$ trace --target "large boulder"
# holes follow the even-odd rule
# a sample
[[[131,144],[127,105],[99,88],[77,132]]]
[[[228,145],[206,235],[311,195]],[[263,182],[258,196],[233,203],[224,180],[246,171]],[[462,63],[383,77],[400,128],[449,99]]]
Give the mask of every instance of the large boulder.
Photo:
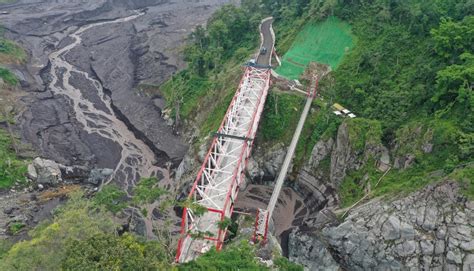
[[[94,169],[90,171],[89,177],[87,180],[88,183],[95,185],[100,185],[105,179],[113,174],[113,169],[109,169],[105,168],[107,169]]]
[[[35,166],[33,164],[29,164],[27,168],[27,177],[31,180],[36,181],[38,177],[38,176]]]
[[[38,184],[53,186],[63,182],[60,168],[59,164],[51,160],[43,159],[38,157],[33,160],[33,167],[29,166],[29,177],[34,178],[36,172],[36,179],[34,179]]]

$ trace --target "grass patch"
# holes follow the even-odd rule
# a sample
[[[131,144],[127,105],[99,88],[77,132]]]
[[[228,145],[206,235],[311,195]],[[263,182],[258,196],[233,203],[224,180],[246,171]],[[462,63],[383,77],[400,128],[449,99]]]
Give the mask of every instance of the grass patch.
[[[333,70],[337,68],[346,52],[352,48],[353,44],[353,39],[351,33],[351,29],[349,25],[334,17],[330,17],[323,22],[317,23],[310,23],[304,26],[294,41],[291,47],[282,58],[282,66],[275,70],[280,74],[291,79],[298,79],[310,62],[314,61],[330,65]]]
[[[200,130],[200,137],[205,138],[213,132],[217,131],[229,106],[232,99],[233,98],[238,87],[239,81],[243,73],[239,62],[233,61],[228,66],[226,65],[225,71],[216,75],[212,87],[206,97],[201,100],[203,100],[200,113],[201,115],[206,117],[199,122],[201,123]]]
[[[464,167],[454,170],[449,176],[449,178],[455,180],[459,182],[461,186],[461,193],[466,196],[469,200],[474,201],[474,164],[472,163]]]
[[[26,225],[22,223],[18,222],[14,222],[9,225],[9,230],[12,235],[15,235],[19,233]]]
[[[205,120],[201,126],[200,133],[202,137],[205,137],[213,132],[217,131],[227,110],[228,107],[234,96],[233,89],[232,87],[232,90],[226,91],[227,94],[225,98],[218,104],[217,104],[209,115]]]
[[[11,139],[6,132],[0,129],[0,189],[8,188],[14,185],[17,181],[21,182],[25,182],[25,176],[27,169],[27,162],[23,160],[18,159],[15,154],[12,148],[12,144]]]
[[[0,63],[6,64],[11,63],[23,63],[26,59],[27,56],[26,53],[16,42],[3,38],[0,37]],[[0,33],[1,35],[1,30]]]
[[[366,195],[364,190],[367,186],[369,181],[373,197],[398,195],[403,196],[416,191],[431,183],[441,180],[446,175],[442,174],[433,174],[436,172],[436,168],[432,167],[428,167],[424,164],[415,165],[406,170],[398,170],[392,169],[381,181],[377,187],[375,186],[379,179],[384,174],[376,169],[374,161],[370,160],[363,168],[357,171],[349,172],[341,185],[339,194],[342,208],[350,206]]]
[[[5,83],[10,86],[14,86],[18,84],[18,78],[9,70],[5,68],[1,67],[0,68],[0,78],[2,78]]]
[[[303,106],[305,100],[304,97],[292,94],[280,93],[271,90],[267,97],[260,125],[258,137],[267,143],[283,142],[287,144],[289,143],[293,135],[295,128],[297,125]]]
[[[186,71],[181,71],[178,75],[173,77],[162,86],[161,90],[167,101],[171,103],[175,103],[179,102],[180,106],[179,111],[180,117],[187,119],[193,111],[194,112],[199,106],[199,101],[206,93],[209,88],[211,88],[211,81],[207,78],[194,75]],[[171,104],[169,105],[173,106],[175,105]]]
[[[367,144],[372,145],[376,145],[381,143],[382,132],[381,123],[376,120],[372,120],[361,118],[356,118],[354,119],[348,119],[344,122],[347,124],[349,135],[349,140],[351,145],[354,150],[359,151],[364,149]]]

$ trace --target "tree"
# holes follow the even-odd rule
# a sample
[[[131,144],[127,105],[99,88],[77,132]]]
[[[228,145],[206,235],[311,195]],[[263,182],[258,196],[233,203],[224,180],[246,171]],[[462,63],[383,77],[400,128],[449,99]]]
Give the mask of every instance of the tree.
[[[59,270],[62,262],[65,256],[65,245],[74,240],[78,240],[87,239],[97,234],[104,233],[114,234],[116,226],[108,215],[99,209],[93,207],[93,203],[84,199],[82,192],[77,192],[70,196],[68,203],[60,208],[55,212],[55,216],[52,222],[46,221],[38,225],[35,229],[30,232],[31,240],[16,243],[3,257],[2,261],[0,261],[0,270]]]
[[[452,63],[456,62],[459,56],[465,52],[474,52],[474,16],[469,16],[460,22],[455,22],[451,19],[442,18],[438,28],[430,30],[435,42],[435,49],[438,54]]]
[[[158,186],[158,179],[155,177],[150,177],[148,178],[142,178],[133,190],[134,191],[133,202],[138,205],[145,204],[150,204],[159,199],[163,195],[164,195],[168,192]]]
[[[107,185],[102,188],[102,190],[97,193],[93,199],[94,204],[99,207],[100,206],[104,206],[108,210],[115,214],[120,211],[126,207],[126,193],[115,185]]]
[[[171,261],[163,247],[158,243],[153,241],[145,242],[130,234],[125,234],[122,236],[117,236],[103,233],[99,233],[87,239],[81,240],[73,240],[67,244],[65,259],[61,265],[64,270],[171,270],[170,262]]]
[[[255,249],[247,242],[243,240],[240,244],[226,247],[225,249],[219,252],[213,247],[209,252],[190,262],[178,266],[178,270],[206,270],[204,271],[213,270],[268,270],[269,269],[259,263],[255,256]]]
[[[219,19],[214,21],[208,26],[209,35],[211,42],[215,44],[215,47],[221,47],[226,48],[228,40],[227,41],[226,37],[229,33],[229,31],[226,24],[222,19]]]
[[[472,83],[474,80],[474,55],[468,53],[464,53],[459,58],[465,62],[460,65],[451,65],[438,72],[436,78],[436,91],[434,95],[431,99],[434,103],[444,106],[451,103],[457,102],[462,105],[465,110],[469,110],[474,103],[474,96]]]

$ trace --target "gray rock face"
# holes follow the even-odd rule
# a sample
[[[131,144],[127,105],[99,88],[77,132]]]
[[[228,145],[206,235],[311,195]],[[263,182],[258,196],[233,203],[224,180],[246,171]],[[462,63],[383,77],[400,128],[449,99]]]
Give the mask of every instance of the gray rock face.
[[[335,144],[331,153],[330,168],[330,174],[329,178],[331,182],[335,187],[339,187],[342,181],[345,177],[348,170],[357,170],[365,164],[370,157],[379,158],[386,152],[386,148],[381,145],[366,144],[363,150],[354,150],[352,147],[349,136],[349,129],[346,123],[344,123],[339,126]],[[382,159],[387,160],[387,156]]]
[[[331,138],[326,141],[322,140],[318,141],[312,151],[309,161],[300,172],[294,186],[295,191],[304,197],[304,200],[311,213],[316,213],[322,209],[325,208],[331,209],[337,206],[339,201],[334,185],[329,181],[330,169],[329,159],[334,147],[334,140]],[[315,223],[317,219],[311,219],[307,222],[311,227]]]
[[[296,229],[291,232],[289,239],[289,250],[290,252],[289,257],[290,261],[295,262],[304,266],[308,270],[340,270],[339,264],[336,262],[326,247],[317,237],[310,234],[309,233],[299,232]]]
[[[255,150],[255,154],[253,155],[253,159],[250,160],[247,166],[247,173],[249,178],[255,183],[259,183],[267,181],[272,181],[276,178],[285,157],[287,148],[282,144],[278,144],[270,148],[262,150],[260,149]],[[289,175],[291,172],[292,166],[290,166]]]
[[[474,270],[474,255],[472,254],[468,255],[464,258],[463,269],[461,270],[466,271],[470,271]]]
[[[335,148],[331,155],[331,165],[330,178],[331,182],[338,186],[339,186],[346,174],[346,170],[352,165],[356,165],[355,157],[352,154],[350,145],[347,125],[343,124],[339,127],[338,131]]]
[[[377,198],[352,210],[344,222],[337,226],[328,226],[321,231],[320,238],[308,240],[306,246],[314,248],[310,254],[302,244],[294,245],[290,248],[290,255],[294,255],[296,261],[302,263],[308,267],[326,262],[315,256],[313,261],[305,255],[322,255],[327,250],[331,251],[334,258],[345,270],[403,270],[407,269],[420,270],[472,270],[474,258],[474,211],[473,204],[459,194],[459,183],[447,181],[443,183],[430,186],[420,191],[398,200],[387,202]],[[328,244],[322,247],[321,243]]]
[[[331,138],[326,141],[322,140],[321,140],[316,143],[313,149],[309,160],[308,163],[305,168],[308,170],[309,169],[316,169],[321,163],[324,159],[326,159],[333,149],[334,144],[334,140]]]
[[[382,236],[383,236],[385,240],[395,240],[400,238],[400,221],[397,217],[393,216],[390,216],[387,221],[383,224],[382,229]]]

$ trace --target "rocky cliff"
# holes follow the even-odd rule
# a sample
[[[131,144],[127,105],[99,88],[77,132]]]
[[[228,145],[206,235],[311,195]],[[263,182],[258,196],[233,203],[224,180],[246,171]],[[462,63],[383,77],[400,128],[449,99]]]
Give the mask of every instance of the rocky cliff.
[[[366,166],[369,161],[375,160],[379,170],[384,171],[390,164],[390,153],[398,160],[398,168],[403,169],[410,167],[416,157],[432,150],[431,137],[420,131],[410,134],[420,142],[407,151],[410,155],[400,155],[400,139],[397,139],[391,151],[372,139],[361,135],[366,140],[364,144],[356,143],[351,125],[344,123],[339,127],[336,139],[319,140],[313,149],[310,159],[299,175],[296,185],[299,194],[306,194],[305,202],[313,208],[310,216],[304,221],[303,225],[292,231],[289,238],[288,248],[290,260],[301,264],[310,270],[474,270],[474,203],[462,195],[459,182],[446,178],[440,182],[426,187],[417,192],[401,197],[375,198],[351,210],[344,219],[337,219],[331,211],[338,211],[339,205],[338,191],[342,181],[348,173]]]
[[[295,230],[290,237],[290,259],[303,264],[314,271],[328,266],[336,270],[338,265],[342,268],[350,270],[454,270],[474,270],[474,202],[468,200],[459,194],[459,183],[450,181],[446,181],[442,183],[429,186],[418,192],[397,200],[385,201],[381,199],[375,199],[352,210],[344,222],[337,226],[328,226],[316,231]]]

